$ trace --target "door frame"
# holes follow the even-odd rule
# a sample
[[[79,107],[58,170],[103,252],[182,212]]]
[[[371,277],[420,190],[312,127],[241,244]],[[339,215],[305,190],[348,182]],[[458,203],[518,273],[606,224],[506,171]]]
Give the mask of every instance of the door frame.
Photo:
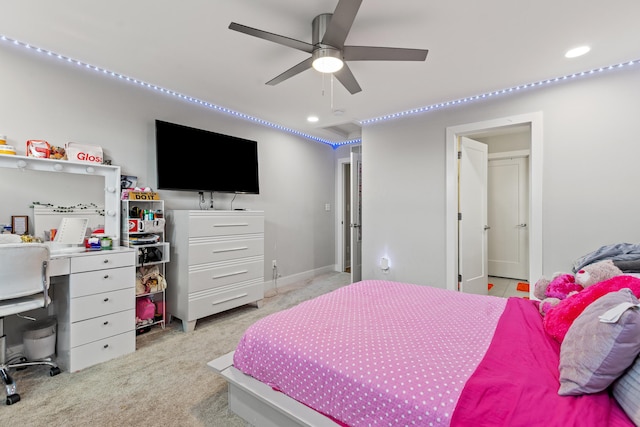
[[[344,190],[346,186],[351,186],[351,174],[353,166],[351,156],[352,151],[357,150],[362,156],[362,149],[360,144],[351,146],[349,157],[346,157],[337,159],[335,186],[335,233],[335,270],[339,272],[344,272],[346,267],[346,260],[345,249],[347,244],[351,245],[350,249],[352,254],[355,248],[350,236],[351,234],[351,222],[350,211],[346,211],[346,195]],[[351,264],[351,276],[353,279],[354,266]],[[344,228],[345,224],[350,225],[345,232]],[[349,165],[348,173],[346,165]]]
[[[362,280],[362,206],[361,199],[362,177],[362,152],[360,146],[351,147],[350,159],[351,157],[350,174],[350,249],[350,268],[351,282],[356,282]]]
[[[336,248],[336,271],[344,272],[346,267],[345,259],[345,247],[347,243],[343,229],[345,222],[348,223],[350,219],[346,210],[344,187],[350,180],[350,174],[347,174],[345,166],[351,164],[351,159],[348,157],[338,159],[336,171],[336,187],[335,212]]]
[[[474,135],[499,128],[529,124],[531,132],[529,182],[529,283],[534,283],[543,273],[542,256],[542,209],[543,117],[542,112],[534,112],[525,114],[449,127],[446,130],[446,145],[445,150],[446,172],[446,205],[445,256],[446,288],[452,290],[458,290],[458,162],[458,137]],[[533,298],[533,286],[530,286],[530,297]]]

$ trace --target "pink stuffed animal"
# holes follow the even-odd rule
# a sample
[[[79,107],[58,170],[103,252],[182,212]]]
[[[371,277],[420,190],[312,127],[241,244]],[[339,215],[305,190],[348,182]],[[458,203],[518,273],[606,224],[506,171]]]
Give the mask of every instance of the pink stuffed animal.
[[[540,300],[539,311],[543,316],[565,299],[580,292],[590,286],[623,274],[621,270],[613,264],[612,260],[605,260],[584,266],[575,276],[567,273],[555,273],[551,281],[543,277],[536,282],[534,290],[534,296]]]
[[[543,277],[536,282],[534,289],[534,296],[541,300],[538,307],[540,312],[543,316],[550,310],[566,298],[579,292],[585,288],[580,284],[576,283],[573,275],[566,273],[555,273],[551,281]]]
[[[575,277],[570,274],[565,273],[559,275],[552,280],[548,285],[545,293],[547,297],[557,298],[561,300],[580,291],[584,289],[583,286],[575,282]]]

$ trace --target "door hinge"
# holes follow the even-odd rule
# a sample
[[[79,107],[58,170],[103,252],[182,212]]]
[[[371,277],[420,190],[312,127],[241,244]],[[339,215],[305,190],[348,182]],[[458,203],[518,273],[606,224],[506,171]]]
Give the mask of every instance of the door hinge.
[[[459,221],[462,220],[462,213],[458,213],[458,219]]]
[[[458,151],[458,159],[461,159],[462,155],[462,152],[460,151]]]
[[[458,276],[458,282],[461,283],[462,281],[462,276],[460,273]]]

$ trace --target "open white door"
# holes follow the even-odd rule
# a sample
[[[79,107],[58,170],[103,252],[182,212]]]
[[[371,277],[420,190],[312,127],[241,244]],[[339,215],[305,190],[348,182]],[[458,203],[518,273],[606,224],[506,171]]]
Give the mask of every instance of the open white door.
[[[459,236],[460,228],[458,217],[460,206],[460,188],[459,184],[460,164],[458,153],[460,149],[460,136],[482,135],[491,132],[514,129],[523,126],[529,128],[528,142],[529,150],[529,174],[527,238],[528,238],[529,265],[528,282],[533,283],[543,275],[542,256],[542,216],[543,138],[543,116],[541,112],[535,112],[455,126],[447,127],[446,134],[447,147],[446,154],[446,275],[447,290],[460,290],[459,278],[461,265],[459,246],[463,244]],[[531,297],[533,297],[533,287],[531,287]],[[516,150],[523,148],[519,146]]]
[[[459,240],[465,244],[459,244],[459,290],[463,292],[487,295],[488,291],[488,277],[487,234],[489,230],[487,224],[487,182],[488,150],[487,145],[466,137],[461,137],[460,143],[459,188]]]
[[[362,234],[361,229],[361,184],[362,170],[361,155],[359,151],[359,147],[354,147],[351,152],[351,215],[350,219],[351,235],[351,283],[360,281],[362,277],[361,270],[362,266],[361,245],[361,238]]]

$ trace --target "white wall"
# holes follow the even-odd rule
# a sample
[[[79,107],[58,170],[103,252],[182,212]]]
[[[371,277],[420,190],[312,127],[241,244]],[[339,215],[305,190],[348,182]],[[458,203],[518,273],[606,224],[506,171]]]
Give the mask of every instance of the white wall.
[[[265,210],[265,278],[268,288],[272,285],[271,259],[277,259],[282,282],[334,268],[334,211],[325,212],[325,204],[334,202],[334,169],[336,154],[330,146],[300,138],[167,96],[16,47],[4,44],[0,48],[0,62],[2,70],[0,81],[0,133],[8,136],[8,144],[16,146],[18,153],[24,155],[27,139],[43,139],[54,145],[62,146],[69,141],[98,145],[104,148],[105,158],[122,167],[122,174],[138,175],[138,185],[155,187],[154,119],[160,119],[258,141],[261,195],[238,195],[232,207]],[[32,211],[29,207],[33,201],[61,205],[100,201],[102,189],[89,186],[85,180],[75,176],[54,173],[37,176],[27,173],[0,171],[0,193],[4,199],[0,206],[0,223],[10,223],[11,215],[30,215],[33,226]],[[198,194],[194,192],[159,191],[167,209],[198,209]],[[207,149],[197,145],[198,141],[182,141],[176,148],[196,153]],[[215,208],[229,209],[231,196],[215,194]],[[223,167],[212,158],[212,167]]]
[[[546,276],[558,271],[570,271],[572,260],[607,244],[622,242],[636,243],[640,241],[640,198],[636,197],[640,143],[636,123],[640,115],[640,70],[629,68],[480,102],[363,127],[363,279],[383,278],[445,287],[445,132],[447,127],[542,111],[544,128],[543,143],[543,271]],[[386,275],[376,266],[383,253],[391,258],[392,268]]]
[[[545,274],[568,270],[572,260],[607,243],[638,241],[640,202],[633,196],[639,150],[634,124],[640,115],[640,101],[636,95],[640,82],[639,70],[625,69],[462,106],[449,108],[363,127],[363,278],[382,278],[444,286],[445,192],[445,129],[451,126],[540,111],[544,116],[543,267]],[[122,167],[123,173],[139,176],[139,185],[155,185],[153,120],[157,118],[259,141],[261,192],[260,196],[239,195],[233,205],[266,211],[265,278],[271,278],[270,259],[277,259],[283,277],[302,274],[334,267],[334,210],[324,211],[325,203],[335,203],[335,160],[346,155],[347,147],[338,150],[190,104],[14,47],[2,44],[0,54],[3,73],[0,82],[0,131],[23,155],[26,139],[45,139],[56,146],[71,141],[102,145],[106,156]],[[32,200],[57,202],[56,196],[80,201],[93,190],[81,191],[82,182],[65,183],[0,176],[0,191],[5,200],[0,206],[0,223],[9,222],[11,214],[24,214]],[[198,208],[196,192],[161,192],[168,208]],[[376,265],[383,254],[390,258],[392,269],[384,275]],[[216,205],[224,208],[229,199],[216,198]],[[185,142],[182,149],[193,150],[194,142]]]

